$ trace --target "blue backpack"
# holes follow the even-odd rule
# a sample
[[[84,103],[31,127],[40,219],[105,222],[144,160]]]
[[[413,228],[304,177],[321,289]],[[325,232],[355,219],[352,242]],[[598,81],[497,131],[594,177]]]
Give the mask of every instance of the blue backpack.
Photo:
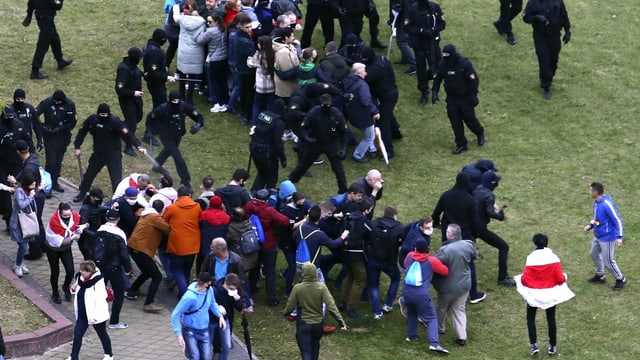
[[[408,285],[418,287],[423,285],[423,277],[421,265],[419,261],[414,261],[409,267],[405,276],[405,284]]]
[[[256,214],[252,214],[249,219],[252,227],[255,231],[258,237],[258,239],[261,244],[265,242],[265,236],[261,221],[258,215]]]
[[[302,272],[302,266],[306,263],[314,263],[317,258],[321,252],[321,244],[316,251],[312,259],[306,239],[320,230],[316,229],[305,236],[302,235],[302,225],[297,229],[299,229],[300,236],[301,238],[296,251],[296,266],[298,272]]]

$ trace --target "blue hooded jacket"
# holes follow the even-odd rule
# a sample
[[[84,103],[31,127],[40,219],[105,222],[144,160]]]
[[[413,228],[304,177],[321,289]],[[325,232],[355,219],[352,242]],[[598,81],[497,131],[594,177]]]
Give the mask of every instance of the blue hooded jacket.
[[[172,312],[171,317],[171,323],[173,331],[176,336],[182,335],[182,328],[181,324],[187,327],[197,330],[201,330],[208,329],[209,325],[209,311],[219,318],[221,314],[212,289],[210,286],[206,292],[199,292],[196,287],[198,282],[193,282],[182,297]],[[185,314],[194,311],[196,313]]]
[[[591,222],[591,226],[594,230],[594,236],[601,241],[608,242],[623,238],[624,236],[624,224],[616,206],[612,199],[609,195],[603,195],[599,200],[595,200],[593,206],[594,214],[594,218]]]

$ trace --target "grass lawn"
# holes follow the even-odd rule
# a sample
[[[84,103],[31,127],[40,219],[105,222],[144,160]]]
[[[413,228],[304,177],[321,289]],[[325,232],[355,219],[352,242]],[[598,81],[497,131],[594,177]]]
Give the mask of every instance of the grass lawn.
[[[408,222],[431,212],[440,193],[450,187],[461,166],[481,158],[494,159],[504,180],[497,190],[498,203],[508,205],[507,220],[490,226],[511,244],[510,262],[511,274],[519,273],[532,246],[529,239],[536,232],[546,232],[550,238],[550,245],[561,258],[576,298],[558,309],[558,343],[561,356],[570,359],[634,359],[640,352],[640,345],[633,340],[640,330],[638,323],[640,312],[633,302],[640,294],[635,275],[640,272],[640,264],[632,260],[637,251],[640,205],[635,201],[640,193],[637,176],[640,131],[635,120],[637,116],[640,78],[636,64],[640,51],[634,41],[640,34],[639,3],[617,0],[601,3],[567,0],[573,35],[571,43],[563,48],[552,100],[543,102],[537,78],[537,65],[529,27],[518,18],[513,22],[518,44],[510,47],[497,35],[491,23],[497,17],[498,2],[449,0],[440,2],[448,22],[442,45],[453,41],[460,52],[472,60],[481,80],[477,114],[486,129],[487,145],[479,150],[470,136],[470,151],[458,156],[451,155],[454,144],[443,101],[436,106],[419,107],[415,78],[402,74],[404,67],[395,68],[401,94],[396,113],[406,137],[396,144],[396,157],[389,168],[377,163],[385,178],[386,193],[378,206],[378,216],[387,205],[398,206],[400,220]],[[3,78],[0,88],[1,99],[9,99],[17,86],[27,89],[27,101],[36,103],[60,87],[78,104],[79,121],[96,111],[98,103],[105,101],[120,116],[114,89],[115,68],[130,46],[143,46],[154,28],[163,26],[162,1],[143,2],[88,0],[80,2],[68,1],[56,20],[66,57],[74,57],[75,63],[62,73],[57,71],[49,52],[42,70],[50,79],[38,82],[27,80],[37,32],[35,21],[27,30],[20,25],[24,12],[24,3],[7,2],[2,10]],[[441,340],[457,359],[519,359],[528,357],[524,302],[514,289],[496,288],[497,251],[481,243],[484,259],[477,263],[479,287],[490,293],[486,302],[468,307],[469,344],[463,348],[455,346],[450,329]],[[321,359],[411,359],[425,355],[427,344],[424,340],[406,345],[404,323],[397,310],[380,321],[373,320],[367,303],[360,306],[361,319],[348,322],[352,330],[323,338]],[[186,135],[182,148],[194,181],[211,173],[220,185],[226,182],[235,168],[247,166],[247,130],[234,115],[210,115],[202,97],[195,104],[206,116],[206,125],[196,136]],[[606,286],[590,286],[585,280],[594,274],[589,255],[590,238],[580,230],[589,220],[592,205],[586,191],[591,181],[603,182],[618,204],[627,228],[625,244],[618,252],[618,261],[630,284],[620,293],[611,292],[612,276]],[[293,324],[285,322],[279,310],[267,309],[263,292],[255,298],[258,310],[251,318],[254,350],[262,359],[298,358]],[[312,167],[314,177],[301,180],[298,188],[315,202],[334,194],[337,186],[328,164]],[[345,162],[348,179],[356,180],[372,166]],[[125,171],[148,171],[149,165],[141,158],[126,158]],[[68,150],[63,174],[77,182],[76,164]],[[539,314],[539,344],[546,350],[546,324]],[[381,40],[389,35],[383,14]],[[106,172],[98,177],[97,184],[107,187]],[[321,50],[319,25],[313,43]],[[386,14],[387,4],[379,0],[379,13]],[[150,110],[151,99],[145,94],[145,112]],[[392,61],[399,60],[399,51],[393,48]],[[87,155],[91,148],[89,141],[82,147]],[[296,159],[289,150],[291,168]]]
[[[48,325],[50,322],[49,318],[45,315],[25,297],[22,293],[12,286],[6,278],[0,276],[0,323],[2,327],[2,334],[5,336],[30,332]]]

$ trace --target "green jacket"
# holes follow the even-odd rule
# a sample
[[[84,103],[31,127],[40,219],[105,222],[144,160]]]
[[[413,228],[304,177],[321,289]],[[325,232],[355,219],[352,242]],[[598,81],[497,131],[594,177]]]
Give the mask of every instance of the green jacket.
[[[345,322],[336,306],[333,298],[327,287],[324,283],[318,282],[316,266],[310,263],[306,263],[302,266],[303,276],[303,281],[295,285],[289,297],[284,311],[285,315],[290,314],[294,309],[298,309],[298,317],[307,324],[317,324],[323,322],[323,303],[326,304],[327,309],[340,324],[344,326]]]

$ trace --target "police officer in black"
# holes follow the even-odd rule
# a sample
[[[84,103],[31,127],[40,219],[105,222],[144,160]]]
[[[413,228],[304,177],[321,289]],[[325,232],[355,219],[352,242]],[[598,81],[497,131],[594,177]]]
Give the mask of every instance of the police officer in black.
[[[88,231],[84,231],[78,241],[78,246],[83,256],[84,261],[92,259],[94,236],[99,227],[106,222],[105,215],[107,209],[101,205],[104,198],[104,192],[99,188],[92,188],[84,200],[79,210],[80,220],[80,224],[89,224]]]
[[[523,0],[500,0],[500,15],[498,20],[494,21],[493,25],[496,29],[499,35],[506,36],[507,43],[511,45],[515,45],[516,41],[514,35],[512,31],[512,26],[511,21],[521,12],[522,8]]]
[[[369,20],[369,29],[371,41],[370,44],[371,47],[381,49],[386,49],[388,46],[380,41],[378,37],[379,35],[379,30],[378,26],[380,21],[380,17],[374,0],[369,0],[367,8],[364,14]]]
[[[355,34],[360,41],[361,38],[361,33],[363,29],[363,15],[368,11],[369,5],[369,0],[337,0],[337,10],[339,23],[341,28],[341,32],[343,35],[350,34]],[[346,38],[342,36],[340,48],[346,44]]]
[[[182,101],[179,90],[172,90],[169,95],[169,101],[161,105],[148,114],[147,118],[153,129],[153,131],[158,133],[164,149],[159,154],[156,159],[159,166],[151,169],[156,172],[163,173],[162,166],[169,157],[173,157],[176,169],[183,185],[190,188],[190,175],[183,157],[179,149],[180,142],[186,133],[185,117],[187,116],[196,122],[190,129],[191,134],[197,133],[204,125],[204,118],[192,105]]]
[[[41,129],[37,116],[35,108],[30,104],[26,102],[26,92],[22,89],[19,88],[14,91],[13,102],[13,108],[15,112],[15,116],[21,121],[30,138],[32,138],[34,133],[35,133],[37,141],[37,150],[40,151],[44,148]]]
[[[343,193],[347,191],[347,181],[342,162],[346,156],[347,138],[347,128],[346,121],[342,113],[337,108],[332,106],[332,98],[330,94],[324,94],[320,96],[320,105],[312,108],[306,115],[300,129],[299,137],[307,144],[300,160],[295,169],[290,173],[288,179],[295,183],[298,182],[320,154],[324,153],[327,157],[331,165],[332,170],[335,174],[338,186],[338,193]]]
[[[87,192],[91,187],[93,181],[101,169],[105,166],[107,167],[112,187],[114,192],[122,178],[121,138],[127,143],[137,147],[140,152],[146,153],[146,151],[141,145],[133,133],[128,130],[124,123],[114,115],[110,113],[110,109],[109,105],[105,103],[101,103],[97,109],[97,113],[91,115],[83,122],[81,127],[78,132],[74,141],[74,155],[78,158],[81,154],[80,148],[87,134],[90,133],[93,137],[93,152],[89,159],[88,166],[84,174],[79,187],[79,193],[73,198],[74,202],[79,202],[83,200]]]
[[[55,18],[57,11],[61,10],[63,5],[63,0],[28,0],[27,14],[22,24],[26,27],[30,25],[34,11],[39,29],[39,35],[32,63],[32,67],[30,79],[46,79],[47,75],[42,74],[40,71],[46,53],[50,46],[58,66],[58,70],[62,70],[73,62],[73,59],[64,60],[62,52],[60,37],[56,29],[55,22]]]
[[[52,176],[52,189],[59,192],[64,192],[64,190],[58,183],[61,171],[61,167],[67,147],[71,141],[71,131],[76,126],[77,119],[75,103],[71,99],[67,98],[64,92],[58,89],[49,97],[40,102],[36,109],[38,116],[44,115],[44,120],[42,124],[42,128],[46,159],[45,168]]]
[[[529,0],[525,8],[523,19],[525,23],[531,24],[533,28],[533,34],[534,44],[538,60],[540,84],[544,91],[544,99],[550,99],[551,93],[552,82],[556,72],[559,55],[561,49],[561,30],[564,29],[564,34],[562,41],[566,44],[571,40],[570,22],[566,8],[563,0]]]
[[[322,32],[324,39],[324,44],[334,40],[334,35],[335,31],[334,27],[334,10],[332,6],[333,1],[321,0],[308,0],[307,3],[305,18],[304,23],[304,27],[301,38],[301,48],[306,48],[310,46],[314,29],[317,24],[318,20],[320,20],[322,27]]]
[[[439,98],[438,94],[441,82],[444,81],[444,85],[447,96],[446,100],[447,104],[447,112],[455,137],[456,147],[453,151],[453,154],[459,154],[467,150],[467,140],[464,134],[464,124],[477,136],[477,141],[479,146],[483,146],[485,142],[484,129],[476,117],[474,108],[478,103],[478,93],[479,79],[470,61],[458,54],[454,45],[448,44],[443,49],[443,59],[434,76],[432,103],[435,105]]]
[[[165,59],[165,53],[161,47],[166,43],[167,39],[166,32],[162,29],[155,29],[153,33],[152,38],[148,40],[144,49],[143,64],[143,76],[147,83],[147,88],[152,98],[152,103],[154,109],[165,103],[167,98],[166,82],[174,79],[168,73],[168,68]],[[149,125],[147,122],[143,141],[155,146],[161,145],[153,136],[149,129]]]
[[[251,131],[251,141],[249,145],[250,153],[257,170],[257,174],[251,188],[252,192],[265,188],[270,189],[275,188],[278,178],[278,159],[282,168],[286,168],[287,161],[282,140],[285,125],[283,116],[286,108],[286,103],[281,99],[276,99],[270,107],[268,111],[261,112],[258,116],[258,121]]]
[[[115,90],[118,95],[118,100],[128,132],[135,136],[138,121],[139,123],[143,116],[143,101],[142,99],[143,93],[141,89],[142,85],[142,72],[138,69],[138,65],[143,55],[142,50],[136,47],[133,47],[128,50],[128,54],[118,66],[115,84]],[[136,154],[133,148],[134,144],[127,141],[124,153],[135,158]]]
[[[433,76],[435,70],[442,58],[440,48],[440,32],[445,29],[446,23],[441,8],[437,3],[426,0],[417,0],[409,9],[405,19],[405,28],[410,37],[409,42],[414,51],[416,62],[418,89],[421,92],[420,105],[424,106],[428,101],[429,85],[429,81]]]

